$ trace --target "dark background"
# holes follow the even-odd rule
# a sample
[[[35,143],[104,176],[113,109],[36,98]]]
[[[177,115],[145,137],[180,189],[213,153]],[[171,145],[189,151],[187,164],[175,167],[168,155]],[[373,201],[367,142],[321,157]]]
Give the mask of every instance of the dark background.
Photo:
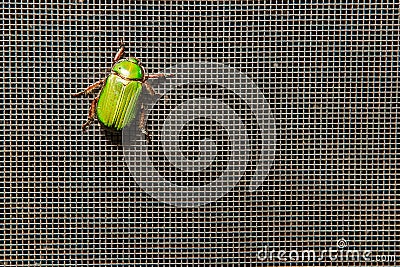
[[[257,260],[257,251],[266,246],[271,250],[321,250],[337,247],[337,240],[347,240],[347,250],[372,250],[372,255],[395,255],[399,250],[399,180],[398,176],[399,70],[399,4],[321,4],[287,5],[242,1],[189,2],[173,4],[144,1],[71,2],[62,3],[1,4],[2,33],[0,43],[0,56],[3,72],[1,80],[1,139],[0,210],[0,266],[77,266],[81,265],[126,266],[137,264],[165,264],[266,263],[283,266],[314,265],[395,265],[391,263],[332,261],[326,259],[312,263]],[[214,203],[196,208],[177,208],[154,200],[139,188],[125,165],[119,135],[106,133],[95,124],[86,134],[81,134],[81,125],[86,118],[91,98],[70,98],[72,94],[105,76],[123,36],[129,54],[141,58],[149,72],[156,73],[181,62],[204,61],[226,64],[246,74],[262,89],[274,113],[276,126],[276,142],[275,161],[263,185],[252,193],[237,189]]]

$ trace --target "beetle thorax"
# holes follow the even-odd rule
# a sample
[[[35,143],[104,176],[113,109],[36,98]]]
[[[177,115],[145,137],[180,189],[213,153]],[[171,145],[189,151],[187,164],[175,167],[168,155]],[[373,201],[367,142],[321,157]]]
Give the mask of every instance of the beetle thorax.
[[[112,71],[116,73],[119,76],[126,79],[133,80],[143,80],[144,76],[144,70],[142,66],[137,62],[125,59],[123,59],[114,64]]]

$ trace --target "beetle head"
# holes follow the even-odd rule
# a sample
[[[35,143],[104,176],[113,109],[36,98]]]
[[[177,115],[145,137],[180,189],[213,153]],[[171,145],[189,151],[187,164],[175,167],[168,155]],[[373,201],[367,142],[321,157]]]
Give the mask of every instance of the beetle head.
[[[112,70],[120,76],[131,80],[143,80],[144,76],[144,70],[139,59],[135,58],[131,58],[127,59],[123,59],[115,63],[112,69]]]

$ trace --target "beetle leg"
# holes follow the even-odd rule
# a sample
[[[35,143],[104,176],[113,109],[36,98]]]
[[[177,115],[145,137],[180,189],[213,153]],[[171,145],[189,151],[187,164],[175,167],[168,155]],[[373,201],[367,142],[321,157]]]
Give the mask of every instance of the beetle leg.
[[[92,100],[87,121],[82,126],[83,132],[86,132],[86,128],[91,124],[93,123],[96,111],[97,104],[99,99],[99,96],[98,96]]]
[[[146,114],[145,109],[143,103],[141,106],[141,111],[139,123],[139,128],[143,134],[147,135],[146,125],[145,116]]]
[[[161,73],[159,74],[153,74],[147,75],[145,76],[145,80],[157,78],[164,77],[171,77],[175,75],[173,74],[167,74]]]
[[[159,95],[161,94],[157,94],[154,89],[147,80],[144,82],[146,88],[150,94],[154,96],[155,95]]]
[[[165,74],[162,73],[158,74],[154,74],[146,75],[144,81],[144,85],[145,83],[146,88],[151,95],[154,95],[161,96],[161,94],[155,92],[154,88],[153,88],[147,80],[150,79],[158,78],[163,77],[171,77],[175,75],[173,74]]]
[[[90,93],[95,89],[103,85],[104,84],[106,79],[103,79],[87,87],[85,90],[72,95],[72,96],[76,97],[82,95],[86,95]]]
[[[121,39],[120,42],[120,47],[113,60],[113,63],[117,62],[123,55],[125,51],[125,46],[123,42],[123,39]]]
[[[139,123],[139,128],[144,135],[146,136],[146,139],[148,143],[150,142],[150,138],[148,133],[147,126],[145,119],[146,111],[143,104],[141,106],[141,111]]]
[[[156,93],[153,87],[146,81],[144,83],[146,88],[151,95],[153,96],[155,95],[159,97],[163,96],[162,94],[158,93]],[[168,100],[168,96],[166,95],[164,95],[164,99],[167,100]]]

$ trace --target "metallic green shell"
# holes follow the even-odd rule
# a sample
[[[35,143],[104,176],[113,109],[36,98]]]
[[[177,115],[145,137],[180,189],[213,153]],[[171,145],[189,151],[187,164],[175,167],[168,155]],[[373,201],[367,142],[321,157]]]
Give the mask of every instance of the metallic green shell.
[[[99,97],[97,108],[97,116],[99,121],[105,126],[118,131],[125,127],[135,116],[137,101],[142,89],[142,84],[138,81],[130,81],[122,78],[117,75],[113,74],[108,77]]]
[[[129,59],[125,59],[121,60],[114,64],[113,68],[112,69],[115,73],[119,74],[121,77],[133,80],[142,80],[144,76],[144,71],[138,60],[135,58],[131,58]]]

